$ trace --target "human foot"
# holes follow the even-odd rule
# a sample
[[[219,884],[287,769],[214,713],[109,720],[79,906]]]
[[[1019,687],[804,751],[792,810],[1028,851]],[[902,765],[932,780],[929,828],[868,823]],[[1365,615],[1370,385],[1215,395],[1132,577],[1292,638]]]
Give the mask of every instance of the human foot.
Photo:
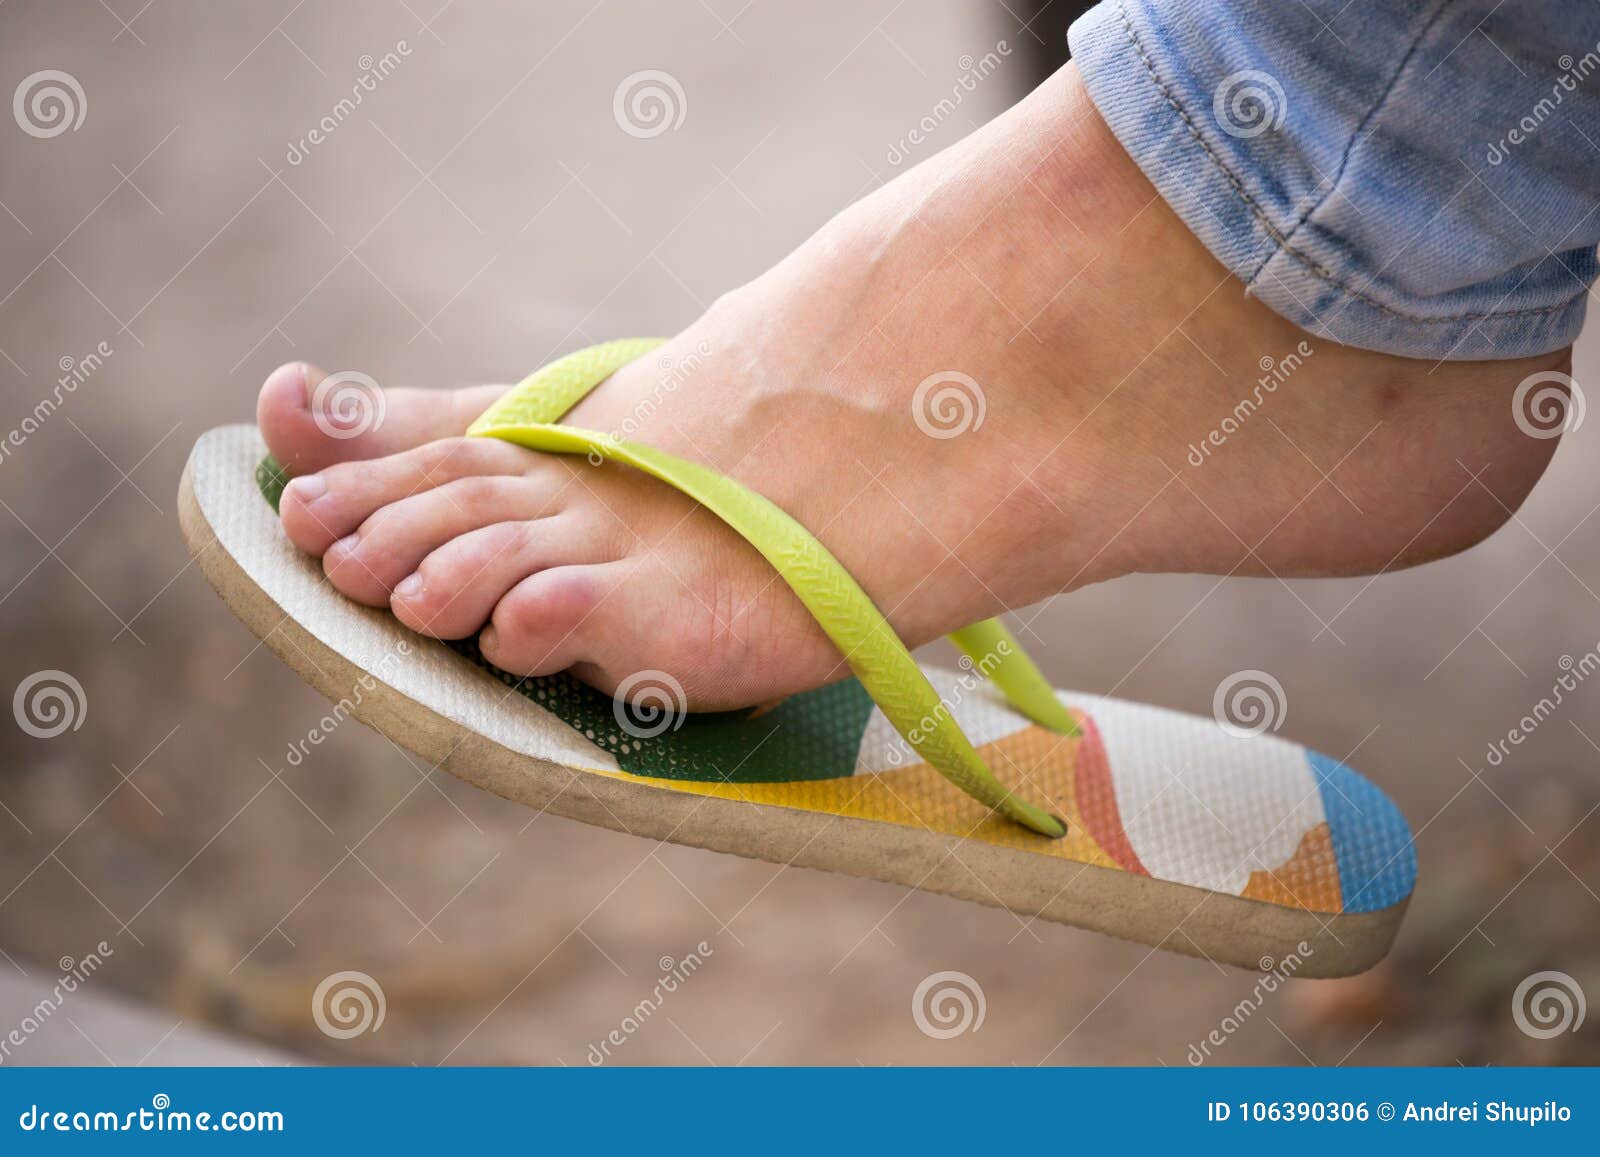
[[[725,298],[659,352],[619,371],[564,419],[700,461],[766,494],[829,545],[910,645],[1064,590],[1138,570],[1299,575],[1367,573],[1437,558],[1478,541],[1508,518],[1542,471],[1555,441],[1526,437],[1512,420],[1512,391],[1530,373],[1566,367],[1565,354],[1515,362],[1427,364],[1349,349],[1308,335],[1251,300],[1166,208],[1099,119],[1069,66],[1013,111],[849,209],[771,271]],[[504,387],[445,393],[391,391],[382,425],[358,438],[332,437],[310,408],[321,374],[285,366],[264,386],[258,417],[270,447],[299,477],[284,494],[282,522],[295,544],[322,558],[332,584],[360,602],[388,606],[412,628],[447,639],[482,632],[485,656],[511,672],[572,671],[608,692],[646,668],[670,673],[697,709],[748,705],[819,684],[846,672],[839,654],[755,551],[674,490],[621,467],[539,455],[497,441],[456,438]]]

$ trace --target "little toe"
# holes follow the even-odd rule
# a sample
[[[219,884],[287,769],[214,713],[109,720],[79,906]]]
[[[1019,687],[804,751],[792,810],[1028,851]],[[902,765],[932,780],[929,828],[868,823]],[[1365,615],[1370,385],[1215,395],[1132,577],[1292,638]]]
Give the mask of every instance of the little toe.
[[[544,675],[559,672],[580,663],[592,661],[595,639],[590,636],[602,626],[593,613],[619,580],[616,564],[559,566],[539,572],[519,582],[495,605],[490,624],[480,635],[480,648],[486,659],[500,669],[517,675]]]

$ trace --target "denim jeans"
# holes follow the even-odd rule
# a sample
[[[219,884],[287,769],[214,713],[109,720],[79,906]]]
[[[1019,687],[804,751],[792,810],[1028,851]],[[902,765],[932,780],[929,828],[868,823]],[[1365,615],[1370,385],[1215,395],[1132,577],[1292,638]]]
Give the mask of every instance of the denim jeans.
[[[1106,0],[1073,24],[1068,39],[1087,91],[1112,130],[1167,202],[1252,295],[1304,328],[1344,344],[1422,359],[1497,359],[1546,353],[1571,343],[1581,326],[1600,241],[1600,4],[1585,0]]]

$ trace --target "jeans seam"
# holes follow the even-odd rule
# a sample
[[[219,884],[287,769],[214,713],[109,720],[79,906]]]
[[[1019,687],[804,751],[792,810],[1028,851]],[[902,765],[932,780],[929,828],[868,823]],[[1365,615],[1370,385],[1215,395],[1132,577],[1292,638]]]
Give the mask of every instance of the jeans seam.
[[[1201,149],[1278,247],[1258,268],[1257,273],[1279,254],[1285,255],[1305,267],[1310,273],[1336,290],[1391,316],[1416,324],[1457,324],[1461,322],[1496,320],[1530,316],[1554,316],[1587,297],[1587,290],[1551,306],[1504,312],[1466,313],[1440,317],[1414,315],[1388,305],[1342,282],[1335,274],[1309,255],[1288,244],[1288,237],[1274,224],[1243,183],[1205,138],[1181,101],[1163,80],[1132,22],[1125,3],[1118,2],[1118,8],[1128,40],[1164,100],[1171,106]]]
[[[1360,121],[1343,150],[1335,173],[1325,192],[1313,200],[1288,229],[1279,248],[1286,248],[1299,230],[1328,200],[1337,190],[1356,146],[1366,128],[1380,113],[1413,57],[1436,24],[1450,6],[1451,0],[1441,0],[1407,50],[1377,100]],[[1272,259],[1270,254],[1257,268],[1247,283],[1251,284]]]

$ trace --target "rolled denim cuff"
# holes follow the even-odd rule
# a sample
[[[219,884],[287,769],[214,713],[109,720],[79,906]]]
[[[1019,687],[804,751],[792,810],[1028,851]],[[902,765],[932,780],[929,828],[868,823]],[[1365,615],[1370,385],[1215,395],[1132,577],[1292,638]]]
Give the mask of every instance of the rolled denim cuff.
[[[1555,177],[1540,167],[1574,162],[1558,148],[1524,149],[1514,170],[1496,168],[1492,133],[1519,97],[1507,98],[1498,74],[1461,76],[1461,68],[1479,68],[1481,58],[1458,44],[1455,26],[1438,20],[1446,5],[1372,7],[1365,15],[1374,38],[1359,37],[1360,52],[1340,53],[1333,36],[1315,47],[1317,24],[1296,28],[1298,5],[1212,5],[1170,0],[1106,0],[1075,22],[1068,35],[1072,54],[1088,93],[1116,137],[1184,223],[1257,299],[1304,329],[1342,344],[1403,356],[1438,360],[1507,359],[1546,353],[1570,344],[1579,333],[1596,267],[1592,230],[1562,230],[1567,218],[1600,229],[1594,190],[1573,190],[1570,206],[1549,195],[1572,184],[1570,173]],[[1537,95],[1548,82],[1524,77],[1524,91]],[[1514,224],[1507,197],[1533,219]]]

